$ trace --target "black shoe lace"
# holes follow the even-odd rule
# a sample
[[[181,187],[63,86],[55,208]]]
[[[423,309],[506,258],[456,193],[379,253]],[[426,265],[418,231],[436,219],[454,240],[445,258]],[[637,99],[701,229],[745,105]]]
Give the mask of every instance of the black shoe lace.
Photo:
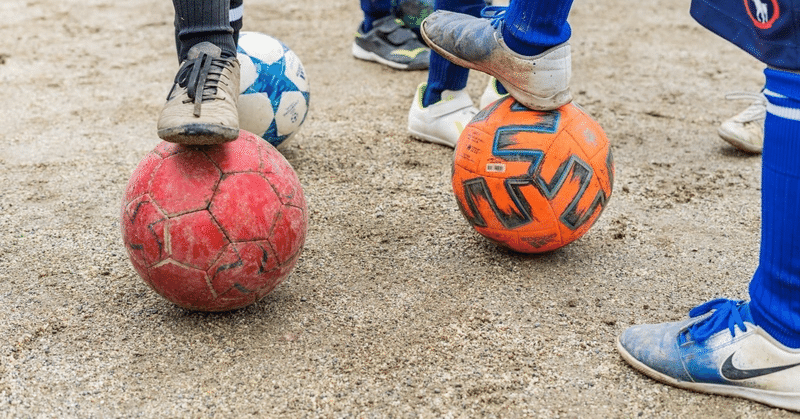
[[[192,59],[188,59],[183,63],[176,76],[174,83],[179,86],[187,90],[187,94],[194,103],[194,116],[200,116],[201,105],[203,101],[213,100],[217,92],[217,87],[221,80],[221,76],[224,69],[229,63],[228,59],[215,58],[205,53],[201,53],[198,57]]]

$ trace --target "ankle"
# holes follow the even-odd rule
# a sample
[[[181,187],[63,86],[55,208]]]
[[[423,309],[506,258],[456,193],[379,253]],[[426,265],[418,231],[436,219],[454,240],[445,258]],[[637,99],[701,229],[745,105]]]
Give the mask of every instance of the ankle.
[[[433,89],[429,87],[426,87],[422,99],[422,103],[423,107],[427,107],[440,101],[441,97],[442,91],[437,89]]]
[[[221,49],[221,57],[226,58],[235,57],[237,49],[236,45],[231,34],[223,34],[219,35],[214,34],[207,36],[194,38],[194,39],[183,41],[181,48],[181,55],[180,60],[181,62],[186,60],[189,50],[194,46],[203,42],[210,42]]]
[[[553,47],[549,45],[547,46],[535,45],[516,38],[512,32],[508,30],[506,25],[504,25],[502,30],[503,40],[510,49],[518,54],[525,56],[535,56],[540,54]]]

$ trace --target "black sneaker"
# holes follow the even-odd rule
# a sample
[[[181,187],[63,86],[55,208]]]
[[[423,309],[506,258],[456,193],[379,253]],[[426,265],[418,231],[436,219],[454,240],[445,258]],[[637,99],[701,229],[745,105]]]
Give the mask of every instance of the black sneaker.
[[[403,25],[402,21],[391,15],[375,21],[372,30],[364,33],[359,26],[352,48],[352,52],[355,57],[363,60],[377,62],[396,69],[405,70],[423,70],[428,68],[430,53],[430,49],[423,44],[411,30]]]

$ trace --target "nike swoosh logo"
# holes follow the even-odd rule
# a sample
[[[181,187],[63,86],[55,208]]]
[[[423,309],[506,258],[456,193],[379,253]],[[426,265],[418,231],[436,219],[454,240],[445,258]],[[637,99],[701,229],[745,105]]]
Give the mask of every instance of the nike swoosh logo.
[[[800,366],[800,363],[774,367],[742,370],[737,368],[733,365],[732,359],[735,353],[732,354],[726,359],[721,368],[721,375],[728,380],[743,380],[755,378],[771,374],[795,367]]]

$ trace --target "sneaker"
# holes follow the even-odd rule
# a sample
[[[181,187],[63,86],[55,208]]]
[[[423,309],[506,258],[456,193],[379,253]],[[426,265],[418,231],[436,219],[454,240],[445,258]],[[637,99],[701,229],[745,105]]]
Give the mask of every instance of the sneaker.
[[[718,129],[718,133],[721,138],[740,150],[750,153],[757,154],[761,153],[763,148],[764,128],[764,123],[766,116],[767,99],[762,93],[742,92],[737,92],[726,95],[726,99],[747,99],[752,101],[751,105],[740,113],[723,122]]]
[[[410,135],[418,139],[454,148],[464,128],[479,111],[474,106],[471,98],[465,90],[453,91],[445,90],[440,101],[425,107],[421,104],[427,84],[423,83],[417,88],[409,114],[408,130]]]
[[[239,62],[235,57],[223,58],[219,47],[208,42],[201,42],[190,49],[186,60],[182,63],[158,120],[158,136],[168,142],[192,145],[218,144],[234,140],[239,136],[239,125],[237,105],[239,89]]]
[[[417,37],[413,31],[404,26],[400,20],[391,15],[375,21],[371,30],[365,33],[359,28],[352,47],[352,52],[355,57],[363,60],[377,62],[396,69],[405,70],[423,70],[428,68],[429,63],[430,51]]]
[[[436,11],[423,21],[421,32],[423,39],[433,50],[452,62],[460,66],[481,71],[497,78],[513,97],[526,106],[535,110],[552,110],[570,102],[572,98],[569,87],[571,75],[571,51],[568,41],[535,56],[523,56],[512,51],[504,42],[502,32],[503,19],[505,8],[497,6],[484,8],[483,16],[490,19],[478,18],[469,15],[444,11]]]
[[[638,370],[652,378],[670,385],[694,391],[745,398],[772,406],[800,412],[800,349],[791,349],[778,342],[764,330],[753,323],[748,303],[723,299],[717,299],[696,307],[689,313],[691,318],[681,322],[634,326],[626,330],[618,339],[617,346],[622,358]]]
[[[486,88],[483,93],[480,100],[480,110],[485,108],[492,103],[508,95],[508,93],[500,93],[505,90],[498,80],[494,77],[491,77],[488,83]]]

